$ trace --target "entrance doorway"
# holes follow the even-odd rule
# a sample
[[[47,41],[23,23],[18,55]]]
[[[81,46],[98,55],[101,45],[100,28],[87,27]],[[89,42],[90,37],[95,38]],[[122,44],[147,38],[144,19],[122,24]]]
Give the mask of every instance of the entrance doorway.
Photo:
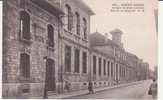
[[[46,80],[47,84],[46,82],[47,86],[47,91],[55,91],[56,89],[55,75],[55,67],[54,60],[50,59],[47,59],[46,66]]]

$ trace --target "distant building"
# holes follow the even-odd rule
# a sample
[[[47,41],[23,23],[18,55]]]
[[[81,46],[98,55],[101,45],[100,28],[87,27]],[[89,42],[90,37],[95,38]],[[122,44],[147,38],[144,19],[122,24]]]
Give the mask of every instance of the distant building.
[[[100,33],[96,32],[90,35],[90,44],[91,48],[90,52],[91,58],[91,71],[92,81],[94,81],[96,85],[95,85],[96,87],[108,85],[116,84],[125,82],[141,80],[142,79],[146,79],[141,77],[144,76],[140,74],[144,73],[144,70],[140,70],[140,68],[143,66],[139,66],[144,62],[141,62],[141,64],[138,64],[139,58],[135,55],[128,52],[123,48],[123,44],[121,41],[122,30],[116,29],[111,32],[112,36],[112,40],[108,39],[109,38],[105,36]],[[104,84],[107,83],[109,84]]]

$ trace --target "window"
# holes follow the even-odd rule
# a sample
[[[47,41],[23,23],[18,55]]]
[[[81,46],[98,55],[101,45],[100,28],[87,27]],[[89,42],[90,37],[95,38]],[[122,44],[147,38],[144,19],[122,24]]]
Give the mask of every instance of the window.
[[[122,75],[124,78],[124,68],[122,68]]]
[[[123,68],[123,78],[125,75],[125,68]]]
[[[122,68],[121,71],[122,75],[121,73],[121,76],[124,77],[124,68]]]
[[[71,72],[71,47],[70,46],[66,46],[65,49],[65,72]]]
[[[126,75],[126,68],[124,68],[124,78]]]
[[[87,53],[85,52],[83,52],[83,73],[87,73]]]
[[[75,68],[75,72],[79,73],[79,72],[80,68],[79,70],[80,66],[80,51],[77,49],[75,49],[75,56],[74,60]]]
[[[113,63],[111,61],[111,75],[113,78],[113,70],[114,72],[113,67]]]
[[[121,71],[122,73],[121,66],[119,66],[119,67],[119,76],[123,75],[122,74]]]
[[[76,11],[75,15],[76,13],[76,34],[80,35],[80,16]]]
[[[29,78],[30,76],[30,56],[28,54],[24,53],[23,52],[20,56],[20,65],[21,75],[25,78]]]
[[[83,18],[83,26],[84,24],[83,29],[84,39],[87,39],[87,22],[85,18]]]
[[[116,64],[116,80],[118,80],[118,64]]]
[[[48,46],[53,47],[54,47],[54,30],[53,26],[49,24],[47,27],[48,29]]]
[[[93,74],[96,74],[96,56],[93,56]]]
[[[104,74],[105,76],[106,74],[106,60],[104,58],[103,63],[103,64],[104,70],[103,68]]]
[[[31,36],[30,38],[30,18],[29,14],[25,11],[21,11],[20,14],[20,30],[21,38],[28,40],[30,40]]]
[[[108,61],[108,68],[107,73],[108,71],[108,76],[110,76],[110,61]]]
[[[101,58],[99,58],[99,76],[101,76]]]
[[[66,28],[68,31],[72,31],[73,23],[73,12],[72,14],[71,7],[70,6],[66,4],[66,21],[65,19]]]

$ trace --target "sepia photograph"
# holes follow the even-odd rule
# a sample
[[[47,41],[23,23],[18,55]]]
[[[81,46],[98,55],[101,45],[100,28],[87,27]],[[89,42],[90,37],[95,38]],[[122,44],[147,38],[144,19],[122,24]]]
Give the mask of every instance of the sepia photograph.
[[[112,100],[117,99],[132,99],[137,100],[141,99],[152,100],[157,100],[158,92],[157,86],[158,82],[158,12],[158,0],[130,0],[3,0],[2,23],[3,30],[2,33],[2,98],[5,99],[108,99]]]

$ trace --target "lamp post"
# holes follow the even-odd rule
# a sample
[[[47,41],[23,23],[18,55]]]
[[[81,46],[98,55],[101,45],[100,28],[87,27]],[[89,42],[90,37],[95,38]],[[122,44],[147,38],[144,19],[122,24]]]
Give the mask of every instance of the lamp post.
[[[46,65],[45,70],[45,79],[44,92],[43,99],[48,99],[47,90],[47,56],[45,56],[44,58],[43,56],[44,63],[45,61],[45,67]]]

